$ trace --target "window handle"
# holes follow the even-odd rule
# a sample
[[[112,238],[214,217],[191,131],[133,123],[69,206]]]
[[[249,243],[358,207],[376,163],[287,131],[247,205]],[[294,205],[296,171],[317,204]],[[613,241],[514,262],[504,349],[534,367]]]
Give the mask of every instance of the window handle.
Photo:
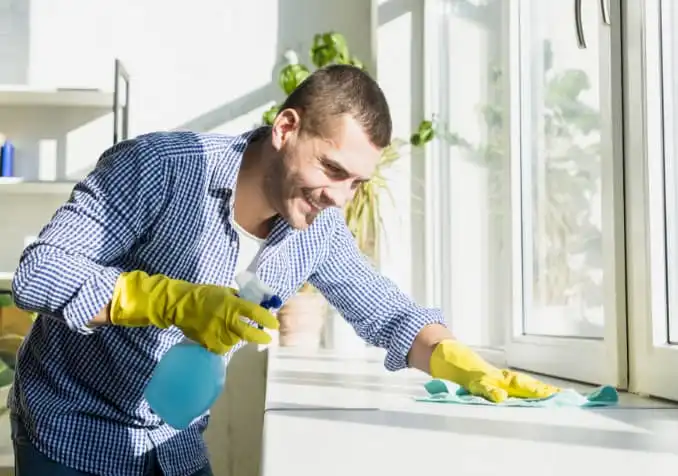
[[[611,25],[611,22],[609,8],[608,4],[606,0],[600,0],[600,4],[603,23],[607,25]]]
[[[576,32],[578,47],[581,49],[586,49],[587,47],[582,20],[582,0],[574,0],[574,8],[575,22]],[[604,3],[604,0],[600,1]]]

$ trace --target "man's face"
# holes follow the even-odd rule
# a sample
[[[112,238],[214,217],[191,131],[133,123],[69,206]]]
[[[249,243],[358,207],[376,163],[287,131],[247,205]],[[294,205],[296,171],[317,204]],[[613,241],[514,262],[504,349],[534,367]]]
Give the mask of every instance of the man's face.
[[[295,111],[287,110],[278,115],[272,131],[272,145],[278,153],[268,173],[266,192],[269,203],[294,229],[306,229],[322,210],[328,207],[342,207],[351,200],[358,186],[372,176],[381,157],[381,150],[371,143],[359,124],[350,116],[335,118],[327,127],[326,137],[314,137],[299,132],[299,117]]]

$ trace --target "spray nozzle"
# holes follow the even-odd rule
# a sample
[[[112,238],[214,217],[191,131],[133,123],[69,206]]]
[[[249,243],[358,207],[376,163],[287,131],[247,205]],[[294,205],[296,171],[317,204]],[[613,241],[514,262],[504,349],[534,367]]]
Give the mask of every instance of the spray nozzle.
[[[276,309],[282,306],[282,302],[279,296],[276,295],[275,292],[257,278],[255,274],[250,271],[245,271],[236,276],[235,280],[239,288],[238,296],[248,301],[257,303],[261,306],[267,309]]]

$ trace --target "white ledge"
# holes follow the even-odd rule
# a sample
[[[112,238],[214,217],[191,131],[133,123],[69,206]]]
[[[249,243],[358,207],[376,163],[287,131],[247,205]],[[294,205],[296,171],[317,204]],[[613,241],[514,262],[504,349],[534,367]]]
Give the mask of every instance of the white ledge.
[[[305,352],[270,348],[263,435],[262,476],[371,475],[407,476],[438,473],[483,475],[516,474],[524,467],[551,476],[614,474],[618,476],[636,476],[648,471],[670,473],[678,466],[678,446],[675,442],[678,431],[678,406],[622,393],[619,408],[586,409],[572,408],[553,409],[450,405],[416,402],[413,397],[426,395],[423,385],[429,379],[424,373],[411,370],[394,373],[385,372],[379,351],[350,359],[330,352]],[[560,385],[572,385],[566,382],[555,381]]]
[[[63,88],[47,88],[20,86],[0,85],[0,105],[4,106],[27,107],[66,107],[112,109],[114,104],[114,92],[95,89]],[[124,95],[120,99],[124,101]]]

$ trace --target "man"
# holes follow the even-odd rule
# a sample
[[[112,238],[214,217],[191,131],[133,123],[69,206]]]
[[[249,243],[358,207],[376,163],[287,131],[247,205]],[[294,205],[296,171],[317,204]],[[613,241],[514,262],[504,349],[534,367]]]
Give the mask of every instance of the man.
[[[251,269],[285,301],[307,280],[314,284],[342,314],[365,341],[387,350],[385,367],[393,371],[409,366],[465,386],[472,392],[497,401],[510,396],[533,397],[549,395],[559,390],[522,375],[496,369],[450,336],[439,311],[418,306],[373,269],[357,248],[340,211],[363,181],[369,180],[392,133],[389,107],[379,86],[361,70],[348,66],[331,66],[315,72],[289,97],[271,127],[257,129],[235,137],[185,132],[151,133],[116,145],[104,153],[92,173],[75,187],[69,202],[62,206],[22,256],[12,287],[18,306],[41,313],[19,353],[15,385],[9,401],[13,421],[18,475],[211,475],[202,435],[208,417],[199,418],[188,429],[179,432],[164,424],[149,408],[142,393],[158,359],[185,335],[216,352],[231,354],[246,342],[269,343],[268,329],[277,329],[277,320],[261,307],[242,301],[234,294],[233,279],[242,270]],[[259,326],[243,323],[242,315]]]

